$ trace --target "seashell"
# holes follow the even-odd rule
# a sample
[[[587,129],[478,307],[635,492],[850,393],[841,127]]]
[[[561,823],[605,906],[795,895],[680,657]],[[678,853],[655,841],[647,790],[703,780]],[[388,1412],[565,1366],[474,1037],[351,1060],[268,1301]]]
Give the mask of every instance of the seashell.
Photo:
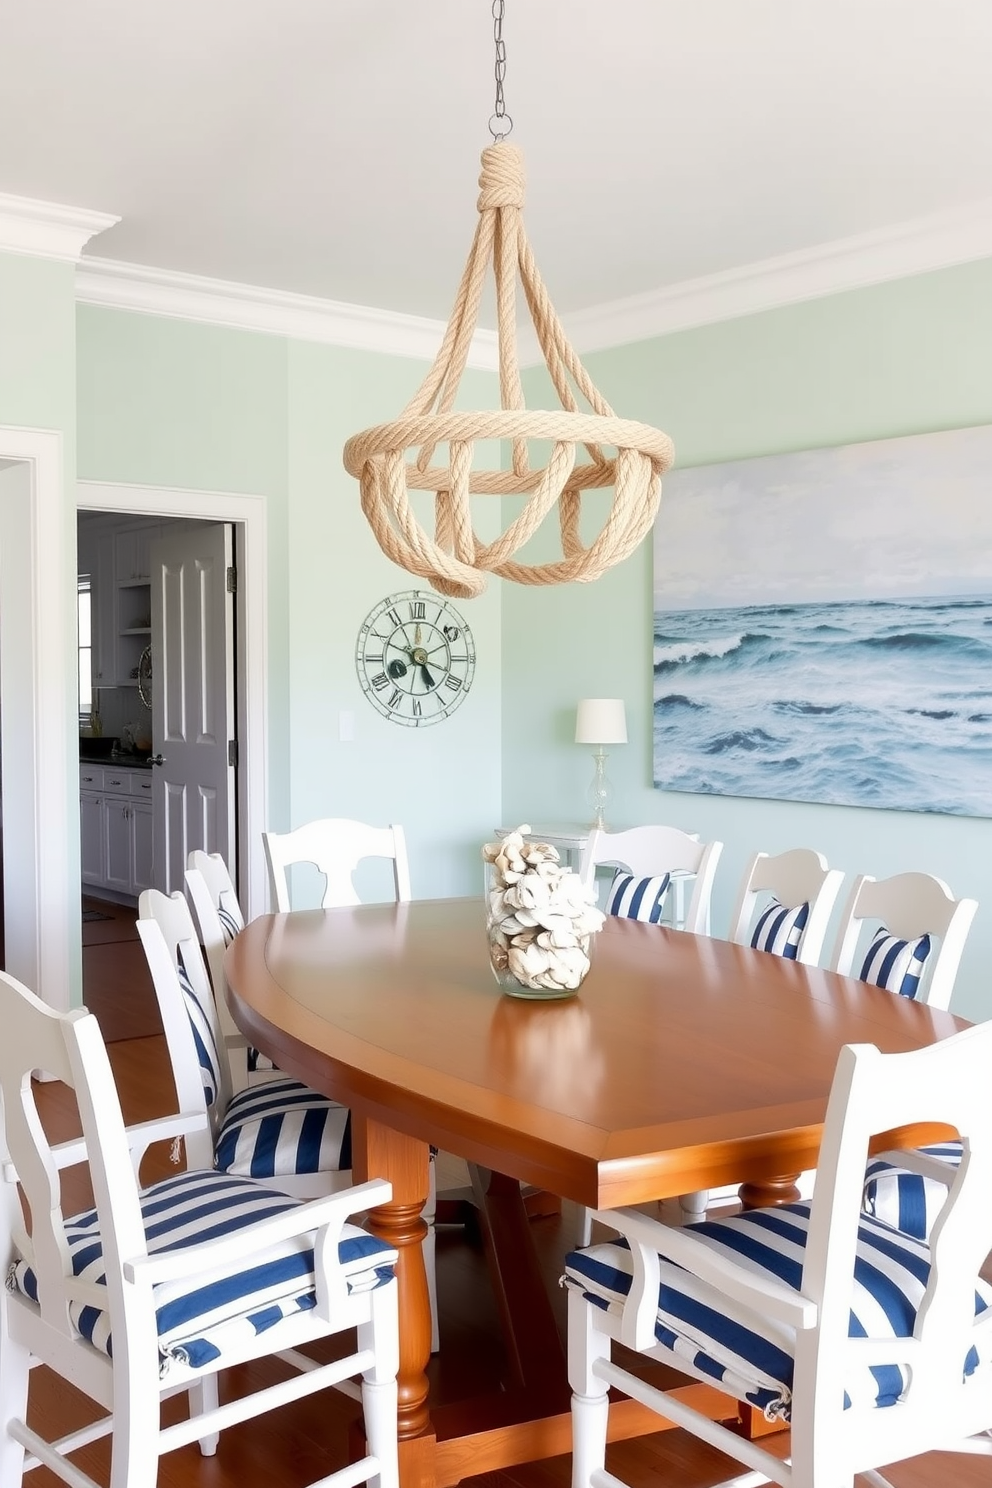
[[[559,852],[549,844],[524,841],[529,829],[526,824],[497,843],[486,844],[482,850],[483,859],[491,865],[487,920],[493,964],[498,971],[507,970],[525,987],[552,992],[577,988],[589,967],[588,938],[603,925],[605,917],[595,904],[595,891],[581,883],[576,873],[561,864]]]

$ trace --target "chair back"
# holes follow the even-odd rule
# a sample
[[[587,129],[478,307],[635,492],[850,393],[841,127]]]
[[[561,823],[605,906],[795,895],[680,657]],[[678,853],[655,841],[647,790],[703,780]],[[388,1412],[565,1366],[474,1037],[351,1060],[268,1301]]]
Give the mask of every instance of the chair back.
[[[220,1026],[229,1047],[232,1039],[243,1043],[230,1011],[227,998],[227,982],[224,970],[224,954],[227,947],[244,926],[244,917],[226,863],[220,854],[194,850],[189,854],[185,877],[186,886],[209,970]]]
[[[2,1096],[4,1183],[3,1263],[5,1276],[15,1258],[26,1262],[35,1274],[40,1320],[31,1304],[16,1291],[8,1291],[4,1307],[18,1310],[32,1349],[57,1367],[76,1350],[87,1355],[75,1367],[98,1372],[102,1368],[70,1320],[70,1303],[79,1307],[85,1287],[73,1275],[64,1224],[68,1199],[63,1203],[60,1174],[63,1169],[39,1115],[33,1072],[40,1071],[74,1090],[84,1139],[74,1154],[74,1163],[88,1162],[101,1228],[107,1288],[102,1307],[109,1303],[111,1318],[123,1322],[123,1262],[147,1253],[135,1177],[114,1078],[97,1020],[84,1007],[67,1013],[56,1012],[10,975],[0,972],[0,1092]],[[29,1223],[25,1224],[16,1190],[19,1181]],[[67,1207],[70,1215],[78,1211],[79,1203]],[[148,1340],[154,1352],[154,1330]]]
[[[313,864],[325,879],[321,903],[323,908],[357,905],[360,901],[353,882],[353,873],[362,859],[375,856],[392,860],[396,902],[408,902],[411,896],[408,861],[403,828],[393,825],[380,829],[351,819],[326,818],[311,822],[287,833],[263,832],[263,841],[273,902],[277,911],[284,912],[291,909],[287,870],[293,863]]]
[[[780,952],[804,964],[815,965],[819,959],[827,927],[844,876],[841,870],[830,869],[824,856],[812,849],[798,848],[774,855],[756,851],[747,865],[731,918],[729,939],[736,944],[753,944],[756,934],[761,935],[760,920],[772,909],[772,917],[766,928],[768,933],[776,930],[776,921],[785,921],[778,932],[780,938],[790,919],[795,922],[797,913],[801,915],[801,924],[797,923],[788,949]],[[775,902],[787,913],[783,916],[774,915]],[[773,949],[765,933],[764,948]]]
[[[230,1071],[213,994],[193,920],[185,897],[177,890],[170,897],[152,888],[140,894],[137,930],[144,949],[158,1002],[181,1113],[204,1111],[210,1125],[187,1140],[187,1161],[190,1168],[212,1168],[217,1132],[232,1095]]]
[[[813,1438],[827,1439],[838,1431],[849,1445],[861,1432],[872,1445],[864,1452],[863,1465],[886,1463],[988,1427],[992,1414],[988,1399],[992,1357],[992,1306],[976,1315],[976,1284],[992,1244],[992,1082],[987,1078],[992,1056],[992,1023],[984,1023],[921,1050],[884,1056],[873,1046],[846,1046],[841,1052],[829,1100],[800,1291],[817,1305],[818,1326],[798,1336],[792,1447],[813,1452]],[[917,1317],[912,1337],[884,1340],[851,1336],[852,1284],[869,1141],[879,1133],[929,1122],[945,1124],[959,1133],[966,1153],[931,1235],[931,1255],[921,1243],[919,1266],[891,1266],[889,1307],[900,1307],[900,1291],[912,1295]],[[885,1371],[891,1371],[898,1403],[880,1410],[870,1398],[843,1408],[845,1387],[874,1370],[874,1397]],[[878,1248],[879,1266],[886,1267],[884,1233]],[[977,1365],[986,1378],[983,1385],[971,1377]],[[806,1414],[806,1429],[799,1429],[799,1412]]]
[[[670,826],[649,824],[618,832],[595,830],[589,835],[578,873],[585,884],[592,885],[597,865],[615,865],[638,877],[655,877],[674,872],[694,875],[694,881],[683,929],[705,935],[709,930],[709,912],[713,881],[723,842],[701,843],[697,837]]]
[[[890,977],[887,982],[871,964],[871,948],[878,943],[883,929],[890,938],[913,942],[923,936],[930,938],[929,953],[918,972],[920,981],[915,991],[906,993],[939,1009],[948,1008],[959,963],[978,905],[976,900],[968,898],[956,900],[945,882],[926,873],[906,872],[879,881],[868,875],[858,876],[844,908],[830,964],[832,970],[899,989]]]

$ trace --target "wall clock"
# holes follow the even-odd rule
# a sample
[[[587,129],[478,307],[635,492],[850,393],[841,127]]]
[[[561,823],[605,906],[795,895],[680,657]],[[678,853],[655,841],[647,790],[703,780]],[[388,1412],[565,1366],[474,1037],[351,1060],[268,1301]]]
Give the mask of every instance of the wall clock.
[[[361,686],[374,707],[393,722],[412,727],[423,727],[442,721],[459,706],[471,686],[475,668],[475,649],[471,630],[459,613],[437,592],[412,590],[389,595],[372,609],[360,628],[355,655]]]

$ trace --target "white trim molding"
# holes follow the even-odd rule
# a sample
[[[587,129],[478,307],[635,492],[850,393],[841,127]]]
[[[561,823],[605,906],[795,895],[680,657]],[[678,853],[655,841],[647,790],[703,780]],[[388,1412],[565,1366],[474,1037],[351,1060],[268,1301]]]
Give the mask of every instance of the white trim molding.
[[[247,918],[263,913],[267,906],[267,874],[263,857],[262,834],[267,826],[268,772],[267,686],[268,666],[268,576],[266,500],[263,496],[78,480],[76,505],[82,509],[153,516],[159,519],[178,517],[242,524],[244,535],[244,571],[239,576],[237,593],[239,649],[245,690],[238,704],[239,736],[242,740],[243,785],[239,793],[239,829],[242,871],[239,891]]]
[[[650,339],[679,331],[928,272],[992,256],[992,196],[934,215],[906,221],[563,315],[570,339],[580,354]],[[0,250],[68,259],[77,262],[76,297],[80,303],[194,321],[397,356],[432,360],[440,346],[445,324],[432,319],[290,292],[79,254],[90,238],[120,220],[110,215],[0,193]],[[498,370],[496,332],[477,328],[467,363],[478,370]],[[519,356],[525,366],[541,361],[533,328],[528,322],[520,327]]]
[[[581,354],[651,339],[684,330],[992,257],[992,198],[984,198],[951,211],[894,225],[691,280],[561,316],[573,346]],[[532,326],[520,335],[520,360],[526,366],[542,361]]]
[[[55,1009],[67,1010],[80,986],[78,842],[79,816],[69,785],[78,793],[78,753],[76,715],[70,704],[76,654],[66,652],[69,555],[63,472],[63,441],[61,432],[0,426],[0,458],[5,466],[0,482],[0,583],[7,622],[0,630],[0,670],[2,674],[2,758],[6,786],[3,807],[5,969]]]
[[[83,247],[91,238],[119,222],[119,217],[101,212],[0,193],[0,251],[78,262]]]
[[[441,344],[445,326],[436,320],[288,292],[92,257],[83,258],[75,276],[77,302],[266,333],[390,355],[433,360]],[[476,331],[467,364],[483,370],[497,369],[496,333],[491,331]]]

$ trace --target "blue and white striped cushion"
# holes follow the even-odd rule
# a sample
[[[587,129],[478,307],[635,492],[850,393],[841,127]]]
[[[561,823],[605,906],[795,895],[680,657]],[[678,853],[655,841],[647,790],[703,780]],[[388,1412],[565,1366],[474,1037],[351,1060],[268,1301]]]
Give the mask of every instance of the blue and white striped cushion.
[[[751,947],[790,959],[796,959],[799,947],[809,916],[809,905],[807,901],[789,909],[773,898],[757,920],[751,940]]]
[[[871,983],[891,992],[910,998],[915,998],[925,963],[931,951],[931,939],[925,934],[913,940],[899,939],[883,927],[875,934],[859,975],[860,980]]]
[[[223,935],[225,946],[229,946],[244,927],[244,923],[241,914],[220,903],[216,908]],[[246,1067],[249,1074],[277,1068],[271,1059],[249,1044],[246,1051]]]
[[[637,877],[618,869],[612,881],[606,905],[606,914],[657,924],[661,922],[665,899],[671,880],[670,874],[653,877]]]
[[[934,1222],[947,1197],[949,1187],[937,1179],[907,1170],[883,1155],[871,1161],[866,1170],[864,1205],[866,1212],[883,1222],[907,1234],[923,1240],[928,1239]],[[920,1151],[946,1163],[953,1169],[959,1167],[963,1154],[962,1144],[957,1141],[923,1147]]]
[[[204,1003],[199,998],[181,961],[177,966],[178,978],[194,1039],[207,1107],[211,1108],[217,1101],[221,1084],[220,1057],[215,1034],[213,1005],[205,1006],[206,997],[212,994],[204,993]]]
[[[173,1359],[198,1368],[222,1356],[225,1350],[251,1340],[287,1316],[312,1309],[316,1305],[312,1232],[261,1249],[244,1272],[222,1267],[153,1288],[162,1374]],[[295,1208],[300,1202],[249,1180],[207,1171],[192,1171],[170,1177],[142,1191],[140,1205],[149,1254],[174,1251],[250,1227],[265,1218]],[[338,1252],[350,1292],[371,1290],[391,1279],[397,1252],[356,1226],[345,1225]],[[96,1285],[106,1284],[101,1237],[96,1210],[89,1210],[64,1222],[73,1275]],[[70,1309],[73,1323],[83,1337],[108,1355],[113,1355],[110,1312],[76,1302]],[[38,1301],[36,1276],[27,1258],[13,1263],[6,1283],[33,1301]]]
[[[795,1330],[766,1317],[762,1318],[662,1258],[656,1333],[659,1342],[679,1356],[680,1366],[763,1410],[768,1419],[790,1419],[795,1347]],[[929,1247],[866,1216],[860,1221],[850,1320],[850,1337],[911,1337],[930,1271]],[[757,1276],[769,1276],[799,1290],[809,1221],[808,1203],[746,1213],[687,1227],[707,1244]],[[625,1239],[572,1252],[566,1257],[565,1286],[580,1291],[595,1304],[617,1314],[630,1289],[632,1257]],[[845,1404],[887,1406],[897,1402],[906,1385],[906,1370],[896,1364],[867,1367],[845,1382]],[[976,1285],[975,1316],[992,1306],[992,1287],[981,1280]],[[964,1363],[964,1373],[972,1374],[980,1361],[973,1347]]]
[[[217,911],[223,934],[225,946],[229,946],[244,927],[243,920],[228,908],[218,904]]]
[[[328,1099],[291,1077],[281,1077],[240,1091],[228,1105],[217,1139],[215,1161],[219,1170],[256,1178],[276,1178],[299,1174],[349,1170],[352,1166],[351,1145],[351,1115],[349,1109]]]

